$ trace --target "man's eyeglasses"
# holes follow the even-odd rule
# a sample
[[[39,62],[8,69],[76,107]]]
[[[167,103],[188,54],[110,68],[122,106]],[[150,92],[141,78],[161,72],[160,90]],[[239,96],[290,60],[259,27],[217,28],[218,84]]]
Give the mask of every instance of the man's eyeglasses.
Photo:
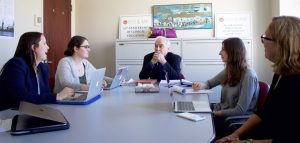
[[[270,38],[269,38],[264,34],[262,34],[260,38],[261,38],[261,42],[264,43],[265,40],[274,41],[276,41],[274,39]]]
[[[81,46],[79,47],[83,47],[87,49],[91,47],[88,45],[83,45],[85,46]]]

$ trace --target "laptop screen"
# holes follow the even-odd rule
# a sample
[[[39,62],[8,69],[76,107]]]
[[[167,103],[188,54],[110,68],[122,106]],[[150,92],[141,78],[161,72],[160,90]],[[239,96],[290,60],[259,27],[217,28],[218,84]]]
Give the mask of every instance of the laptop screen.
[[[112,83],[110,84],[105,88],[103,89],[110,89],[120,86],[125,79],[128,71],[128,67],[121,67],[121,69],[120,67],[116,73],[115,77],[113,79]]]

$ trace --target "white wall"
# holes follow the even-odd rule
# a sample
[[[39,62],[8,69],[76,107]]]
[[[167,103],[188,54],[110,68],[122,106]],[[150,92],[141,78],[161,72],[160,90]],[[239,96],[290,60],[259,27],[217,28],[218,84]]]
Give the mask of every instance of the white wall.
[[[178,4],[183,3],[212,3],[213,7],[213,12],[252,12],[253,30],[253,67],[257,72],[259,79],[269,82],[271,82],[272,72],[269,62],[264,57],[264,50],[260,41],[260,36],[264,31],[271,19],[271,5],[272,0],[228,0],[224,1],[216,0],[175,0],[171,1],[167,0],[128,0],[124,1],[110,0],[76,0],[76,34],[86,36],[92,46],[92,51],[90,61],[97,67],[102,67],[106,66],[110,75],[114,74],[115,66],[115,51],[114,47],[115,41],[118,37],[118,22],[120,15],[152,14],[151,9],[153,5]],[[194,37],[201,38],[203,37],[208,38],[213,37],[213,30],[186,30],[182,31],[177,31],[180,38],[189,38]],[[133,54],[136,54],[133,50]]]
[[[108,75],[113,75],[115,70],[115,41],[118,37],[118,24],[120,15],[127,15],[148,14],[152,14],[151,7],[154,5],[177,4],[184,3],[212,3],[213,7],[213,12],[231,12],[248,11],[252,12],[253,30],[253,67],[257,72],[259,79],[270,83],[272,75],[271,64],[264,57],[264,50],[259,38],[266,28],[273,16],[284,15],[299,15],[297,7],[300,3],[299,0],[228,0],[224,1],[216,0],[162,0],[127,0],[123,1],[115,0],[71,0],[73,5],[72,18],[72,35],[82,35],[88,38],[92,47],[91,56],[89,60],[97,67],[102,67],[106,66],[108,70]],[[15,0],[15,37],[12,39],[0,39],[0,46],[1,50],[0,55],[0,67],[2,67],[5,62],[13,56],[18,40],[21,34],[27,31],[41,31],[43,30],[42,26],[38,27],[34,26],[34,15],[43,16],[43,0]],[[197,30],[195,31],[178,31],[178,36],[182,38],[195,37],[203,37],[208,38],[213,36],[213,30]]]
[[[35,26],[34,23],[34,15],[39,16],[43,16],[43,5],[42,0],[14,0],[14,4],[15,4],[14,10],[15,16],[14,15],[15,23],[15,30],[14,37],[9,39],[0,39],[0,69],[4,65],[6,61],[10,59],[14,54],[19,38],[24,32],[31,31],[37,31],[42,32],[43,29],[42,26]]]
[[[280,13],[278,14],[283,15],[288,15],[293,16],[300,17],[300,11],[299,7],[300,3],[300,0],[280,0]]]

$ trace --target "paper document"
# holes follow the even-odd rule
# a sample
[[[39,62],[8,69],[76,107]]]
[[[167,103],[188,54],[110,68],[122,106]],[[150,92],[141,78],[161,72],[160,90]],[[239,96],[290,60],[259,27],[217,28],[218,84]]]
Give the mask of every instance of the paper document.
[[[169,86],[178,85],[180,85],[180,80],[170,80],[169,82]],[[160,86],[168,87],[168,85],[167,80],[161,80],[160,82]]]
[[[208,90],[204,89],[195,91],[196,90],[190,89],[186,89],[186,94],[195,94],[199,93],[204,94],[209,94],[214,92],[212,90]]]
[[[10,130],[11,129],[12,119],[1,120],[0,118],[0,132],[5,132]]]
[[[192,85],[193,82],[183,79],[181,81],[182,86],[183,85],[193,86]]]
[[[172,91],[179,92],[177,93],[184,94],[206,94],[213,93],[213,91],[209,90],[200,90],[194,91],[194,90],[190,88],[188,89],[183,88],[185,87],[181,87],[179,86],[175,85],[172,87]]]

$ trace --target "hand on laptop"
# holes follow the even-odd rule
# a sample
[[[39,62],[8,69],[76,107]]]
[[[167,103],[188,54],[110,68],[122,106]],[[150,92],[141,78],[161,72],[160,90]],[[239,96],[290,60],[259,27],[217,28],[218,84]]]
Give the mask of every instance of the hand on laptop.
[[[81,90],[84,91],[88,91],[89,89],[89,85],[85,84],[82,84],[81,86]]]
[[[107,83],[105,80],[103,80],[102,87],[103,88],[107,87],[108,84]]]
[[[74,89],[67,87],[65,87],[62,91],[57,94],[56,99],[56,100],[60,100],[64,99],[68,97],[70,97],[74,95]]]

